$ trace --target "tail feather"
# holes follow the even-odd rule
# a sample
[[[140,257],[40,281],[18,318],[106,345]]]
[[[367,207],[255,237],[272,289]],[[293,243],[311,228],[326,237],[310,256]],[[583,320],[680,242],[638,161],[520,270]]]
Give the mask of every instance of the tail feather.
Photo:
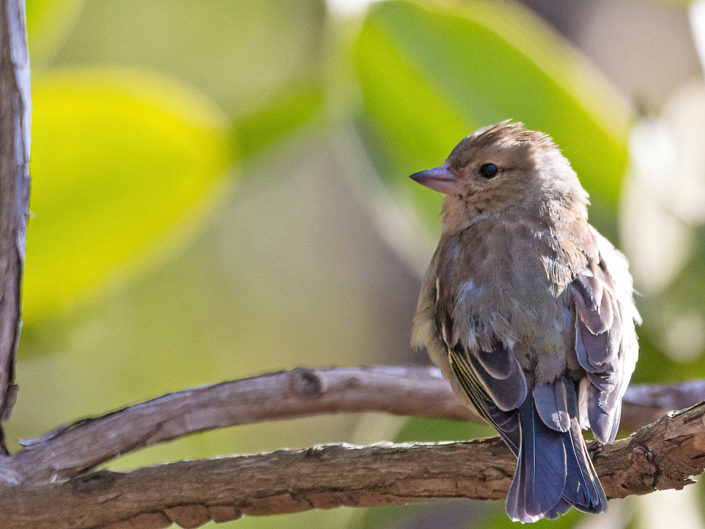
[[[562,432],[549,428],[538,414],[531,393],[518,410],[521,433],[521,443],[516,471],[507,497],[507,513],[513,521],[534,522],[541,518],[554,518],[566,512],[573,506],[580,510],[593,513],[602,512],[606,509],[607,501],[588,454],[576,415],[577,409],[571,411],[571,421],[569,431]]]
[[[596,473],[584,442],[578,420],[573,417],[569,434],[566,437],[566,448],[569,462],[564,498],[581,511],[592,513],[600,513],[605,511],[607,506],[607,499]]]
[[[557,506],[552,509],[552,510],[545,513],[544,517],[550,519],[555,519],[559,517],[559,516],[568,512],[572,506],[572,504],[568,502],[562,497]]]
[[[519,410],[521,434],[521,443],[518,462],[513,481],[508,494],[507,507],[508,514],[513,520],[532,521],[553,510],[560,502],[566,485],[567,467],[565,446],[562,441],[562,433],[549,429],[538,416],[532,397],[528,396]]]

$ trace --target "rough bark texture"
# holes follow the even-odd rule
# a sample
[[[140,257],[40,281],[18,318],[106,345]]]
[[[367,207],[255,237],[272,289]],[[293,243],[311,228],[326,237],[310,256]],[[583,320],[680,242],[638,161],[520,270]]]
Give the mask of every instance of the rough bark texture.
[[[151,528],[166,527],[173,522],[186,528],[197,527],[210,520],[223,521],[241,516],[296,512],[316,508],[401,504],[435,498],[463,498],[500,499],[506,495],[514,468],[515,460],[501,441],[496,438],[466,442],[418,444],[385,444],[366,447],[334,445],[256,455],[174,463],[145,468],[126,473],[104,471],[88,473],[64,482],[16,485],[0,494],[0,511],[7,526],[17,529]],[[692,482],[691,477],[702,472],[705,465],[705,403],[668,416],[609,446],[592,446],[593,459],[608,496],[614,498],[666,489],[679,489]]]
[[[429,367],[376,366],[327,369],[298,369],[227,382],[170,394],[96,418],[86,419],[57,429],[37,439],[23,442],[27,449],[12,457],[12,477],[14,482],[30,479],[38,481],[54,478],[67,478],[111,459],[119,454],[195,432],[236,425],[329,413],[375,411],[397,414],[477,420],[477,416],[458,401],[437,369]],[[3,464],[0,460],[0,481]]]
[[[434,498],[504,499],[516,461],[498,438],[452,443],[357,446],[335,445],[292,451],[165,464],[124,473],[88,470],[123,453],[195,432],[233,425],[326,413],[371,411],[470,420],[478,419],[454,397],[436,369],[425,367],[374,367],[321,370],[300,369],[174,393],[99,417],[80,421],[28,442],[24,451],[8,456],[0,427],[0,527],[19,529],[157,529],[176,523],[187,529],[212,521],[227,521],[246,515],[288,513],[317,508],[399,504]],[[21,286],[29,192],[30,88],[23,0],[0,0],[0,422],[8,418],[15,397],[14,358],[20,327]],[[614,444],[592,447],[594,463],[608,495],[613,498],[683,487],[705,469],[705,403],[669,415]],[[682,408],[705,399],[705,382],[697,381],[677,385],[631,387],[625,400],[623,425],[629,430],[659,417],[668,410]]]
[[[325,369],[297,369],[187,390],[167,395],[95,418],[85,419],[57,429],[37,439],[24,442],[26,449],[0,462],[0,482],[17,483],[28,480],[39,482],[51,479],[67,479],[121,454],[195,432],[236,425],[329,413],[375,411],[395,414],[466,420],[479,420],[477,416],[455,397],[437,368],[426,366],[375,366]],[[705,399],[705,382],[693,381],[669,386],[639,386],[630,388],[625,398],[626,427],[631,431],[660,417],[671,409],[680,409]]]
[[[6,420],[10,415],[16,391],[14,380],[14,359],[20,328],[20,310],[21,282],[24,262],[26,222],[28,210],[29,181],[28,168],[30,141],[30,97],[29,64],[26,40],[24,2],[20,0],[0,0],[0,421]],[[2,429],[0,425],[0,450],[6,454]]]

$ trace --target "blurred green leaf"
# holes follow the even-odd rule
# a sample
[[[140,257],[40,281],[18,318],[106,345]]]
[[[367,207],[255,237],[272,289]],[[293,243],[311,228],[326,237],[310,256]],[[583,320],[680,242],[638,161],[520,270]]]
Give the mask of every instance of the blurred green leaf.
[[[426,442],[460,440],[496,436],[496,431],[489,425],[483,422],[471,422],[413,417],[406,421],[394,439],[395,442]]]
[[[62,311],[112,282],[129,274],[182,239],[198,225],[198,220],[216,203],[214,199],[223,193],[224,175],[233,158],[223,118],[219,112],[197,94],[168,78],[127,70],[69,70],[35,78],[33,89],[34,108],[31,171],[33,178],[31,205],[33,215],[28,232],[27,270],[24,286],[24,316],[28,324]]]
[[[585,514],[572,508],[569,512],[554,520],[544,519],[537,521],[531,525],[532,528],[557,529],[568,529],[576,526],[581,519],[585,516]],[[504,503],[497,502],[494,513],[486,518],[482,523],[484,527],[490,527],[493,529],[515,529],[519,524],[510,520],[506,513]]]
[[[78,17],[84,4],[84,0],[27,0],[26,5],[28,42],[31,58],[31,64],[34,71],[52,58],[60,48]]]
[[[287,84],[276,94],[255,111],[235,120],[234,125],[234,131],[242,157],[246,158],[260,152],[273,145],[294,130],[320,115],[323,108],[322,88],[319,82],[311,80],[306,82],[298,81]]]
[[[558,36],[527,11],[507,2],[471,2],[454,11],[429,10],[408,2],[390,1],[377,4],[371,9],[356,43],[356,63],[364,98],[363,125],[368,126],[366,139],[376,160],[385,160],[381,171],[386,182],[402,201],[412,204],[429,225],[437,228],[440,197],[408,182],[405,177],[413,172],[440,164],[459,140],[476,128],[510,118],[551,134],[571,161],[598,208],[609,207],[612,212],[617,201],[627,157],[626,143],[629,109],[592,68]]]
[[[75,65],[102,63],[126,64],[165,73],[199,88],[232,116],[251,112],[274,94],[289,80],[317,70],[324,31],[325,8],[323,0],[281,0],[264,2],[260,0],[210,0],[206,3],[189,0],[92,0],[87,2],[80,20],[57,59],[61,63]]]

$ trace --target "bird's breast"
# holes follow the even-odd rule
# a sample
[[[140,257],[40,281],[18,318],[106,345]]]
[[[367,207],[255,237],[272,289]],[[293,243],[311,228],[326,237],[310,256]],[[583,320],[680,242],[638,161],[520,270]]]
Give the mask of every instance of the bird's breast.
[[[456,298],[471,296],[471,301],[483,303],[490,302],[500,306],[530,305],[540,298],[555,298],[560,296],[575,275],[575,266],[571,266],[571,256],[566,252],[557,235],[547,228],[524,222],[495,221],[475,225],[451,238],[445,246],[446,250],[440,261],[444,269],[438,275],[448,280],[448,288],[456,290]]]
[[[515,350],[524,367],[536,363],[536,356],[563,358],[571,345],[572,321],[566,288],[574,275],[577,264],[571,261],[571,256],[551,230],[524,222],[497,222],[479,223],[441,242],[438,265],[437,308],[448,341],[458,340],[469,348],[478,347],[484,350],[491,350],[492,344],[498,342]],[[445,307],[452,307],[452,313],[447,313]]]

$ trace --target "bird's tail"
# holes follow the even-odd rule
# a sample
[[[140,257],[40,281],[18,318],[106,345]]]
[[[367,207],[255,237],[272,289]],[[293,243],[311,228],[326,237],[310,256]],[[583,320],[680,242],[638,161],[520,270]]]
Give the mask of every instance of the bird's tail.
[[[520,436],[521,440],[516,471],[507,498],[507,513],[513,521],[533,522],[543,518],[555,518],[569,510],[571,505],[584,512],[597,513],[604,512],[607,507],[607,500],[587,451],[577,417],[577,408],[564,415],[553,415],[553,427],[549,427],[544,420],[544,413],[539,413],[535,400],[536,392],[528,396],[519,410]]]

